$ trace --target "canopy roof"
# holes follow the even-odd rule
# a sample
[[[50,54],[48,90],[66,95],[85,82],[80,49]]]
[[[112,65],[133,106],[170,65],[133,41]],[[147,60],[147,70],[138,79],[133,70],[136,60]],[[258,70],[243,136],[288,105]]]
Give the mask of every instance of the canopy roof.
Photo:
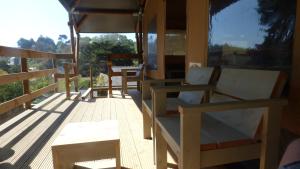
[[[66,10],[70,13],[75,26],[76,31],[80,33],[131,33],[135,32],[136,25],[138,20],[139,13],[141,9],[139,8],[142,6],[143,2],[139,0],[59,0]]]
[[[142,13],[146,0],[59,0],[64,7],[70,14],[72,22],[73,21],[76,32],[81,33],[132,33],[136,32],[137,25],[139,17]],[[211,10],[210,9],[211,16],[219,12],[223,9],[238,1],[239,0],[210,0],[213,1],[219,1],[216,3],[212,3]],[[177,19],[184,20],[182,17],[176,17],[176,15],[180,15],[184,16],[180,12],[176,11],[172,13],[171,9],[171,18],[178,18],[174,20],[179,23],[183,21],[177,21]],[[172,7],[173,0],[170,0],[169,5]],[[177,23],[171,23],[174,27]],[[174,9],[177,9],[175,5]]]

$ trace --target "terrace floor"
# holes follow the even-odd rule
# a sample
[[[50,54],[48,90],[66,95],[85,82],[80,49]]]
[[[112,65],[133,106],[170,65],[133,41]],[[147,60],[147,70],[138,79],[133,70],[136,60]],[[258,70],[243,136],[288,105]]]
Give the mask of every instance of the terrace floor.
[[[51,145],[61,130],[67,123],[74,122],[98,121],[112,119],[117,119],[120,126],[121,150],[121,163],[123,168],[146,169],[154,168],[153,161],[152,141],[143,139],[142,116],[140,109],[141,101],[139,92],[132,90],[126,99],[122,99],[119,91],[114,91],[114,98],[99,98],[88,101],[81,101],[65,100],[65,94],[59,93],[55,94],[45,101],[35,106],[30,110],[25,111],[6,122],[0,125],[0,168],[16,168],[53,169],[52,160]],[[92,161],[78,164],[84,168],[103,168],[103,162],[97,161]]]

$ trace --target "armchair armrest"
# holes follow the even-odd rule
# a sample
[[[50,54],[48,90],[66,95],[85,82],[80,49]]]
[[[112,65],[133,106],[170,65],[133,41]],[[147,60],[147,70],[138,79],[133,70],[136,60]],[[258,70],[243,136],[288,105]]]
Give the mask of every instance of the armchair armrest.
[[[185,81],[185,79],[150,79],[148,80],[144,80],[140,83],[142,83],[142,98],[143,100],[148,99],[152,98],[151,97],[151,89],[150,91],[151,85],[158,85],[168,83],[181,83]]]
[[[157,93],[168,93],[172,92],[189,91],[210,91],[215,89],[215,86],[213,85],[183,85],[179,86],[155,86],[151,87],[152,92]]]
[[[180,83],[185,81],[185,79],[148,79],[150,80],[145,80],[141,83],[145,84],[149,84],[164,83],[178,83],[176,82]]]
[[[205,103],[197,105],[189,105],[187,104],[179,106],[179,112],[183,114],[187,113],[194,114],[198,114],[204,112],[217,112],[235,109],[257,108],[264,107],[282,107],[287,105],[288,101],[285,99],[259,99],[257,100],[237,101],[228,102],[214,103]]]
[[[140,71],[140,69],[136,68],[123,68],[125,69],[121,69],[121,75],[123,76],[127,76],[128,71],[129,72],[133,72],[131,73]]]

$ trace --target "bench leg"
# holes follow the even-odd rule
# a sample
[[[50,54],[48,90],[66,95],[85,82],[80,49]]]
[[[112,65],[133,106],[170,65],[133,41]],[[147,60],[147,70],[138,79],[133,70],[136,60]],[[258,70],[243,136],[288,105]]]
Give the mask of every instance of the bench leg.
[[[151,131],[152,121],[145,109],[143,105],[142,107],[143,119],[143,127],[144,135],[144,139],[151,139]]]
[[[120,157],[121,159],[120,150],[120,142],[118,142],[117,144],[116,142],[115,150],[116,148],[115,152],[116,150],[116,169],[121,169],[121,161]]]
[[[161,133],[161,131],[160,127],[157,126],[156,131],[156,150],[154,150],[156,153],[156,161],[157,169],[167,169],[167,143],[163,137]]]

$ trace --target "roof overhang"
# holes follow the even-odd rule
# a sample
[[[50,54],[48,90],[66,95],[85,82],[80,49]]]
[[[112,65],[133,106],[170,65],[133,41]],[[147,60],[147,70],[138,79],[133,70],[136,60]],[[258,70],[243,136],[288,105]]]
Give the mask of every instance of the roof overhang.
[[[138,0],[59,0],[64,7],[70,15],[75,27],[76,32],[81,33],[135,33],[138,20],[141,15],[141,11],[142,1]]]

